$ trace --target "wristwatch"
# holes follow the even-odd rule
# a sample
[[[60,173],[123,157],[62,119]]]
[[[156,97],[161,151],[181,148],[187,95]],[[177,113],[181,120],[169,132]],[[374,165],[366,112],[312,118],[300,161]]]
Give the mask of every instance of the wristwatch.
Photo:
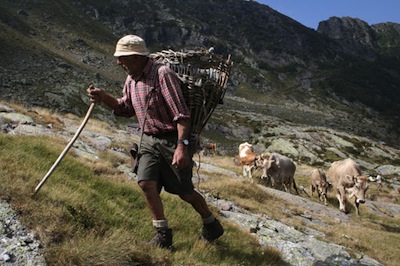
[[[183,140],[177,140],[177,144],[179,145],[180,144],[184,144],[182,145],[188,146],[189,144],[189,140],[185,139]]]

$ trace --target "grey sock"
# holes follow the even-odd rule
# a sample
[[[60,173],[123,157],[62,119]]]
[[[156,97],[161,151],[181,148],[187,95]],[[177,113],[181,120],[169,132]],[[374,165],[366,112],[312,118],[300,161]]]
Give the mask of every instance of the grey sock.
[[[168,222],[165,218],[165,220],[153,220],[152,223],[153,221],[153,226],[157,228],[166,228],[164,229],[168,228]]]

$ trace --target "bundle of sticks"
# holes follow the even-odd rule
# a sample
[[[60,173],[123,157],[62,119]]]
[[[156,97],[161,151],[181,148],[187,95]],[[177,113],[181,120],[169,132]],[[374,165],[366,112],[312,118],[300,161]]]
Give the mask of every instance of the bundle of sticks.
[[[211,49],[200,48],[195,50],[181,51],[165,50],[149,55],[156,61],[164,64],[173,69],[184,85],[183,90],[186,102],[190,108],[191,116],[191,120],[192,138],[198,141],[201,132],[209,120],[217,105],[223,103],[223,98],[225,94],[230,71],[233,63],[229,54],[226,60],[222,56],[214,54]]]

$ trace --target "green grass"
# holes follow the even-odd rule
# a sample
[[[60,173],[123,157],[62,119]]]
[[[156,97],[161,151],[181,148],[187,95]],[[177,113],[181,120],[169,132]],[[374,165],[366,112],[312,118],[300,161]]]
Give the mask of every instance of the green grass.
[[[37,194],[33,196],[34,189],[59,156],[65,144],[58,139],[49,137],[15,136],[0,134],[0,195],[11,199],[10,203],[19,215],[22,222],[26,227],[35,232],[43,245],[44,256],[49,265],[278,265],[282,263],[278,252],[272,248],[259,246],[256,239],[220,218],[226,230],[225,235],[211,245],[197,240],[201,229],[201,222],[199,216],[189,205],[173,195],[162,193],[162,197],[165,203],[165,211],[174,233],[174,251],[169,251],[143,245],[154,234],[151,222],[151,217],[148,211],[141,192],[137,185],[115,170],[110,163],[104,162],[100,165],[80,161],[74,157],[72,152],[67,154]]]

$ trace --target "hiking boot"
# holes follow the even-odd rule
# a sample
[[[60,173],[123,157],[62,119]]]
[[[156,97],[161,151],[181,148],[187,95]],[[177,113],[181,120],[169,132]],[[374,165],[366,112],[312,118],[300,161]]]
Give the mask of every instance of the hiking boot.
[[[209,224],[203,224],[202,233],[200,237],[200,239],[205,240],[209,242],[211,242],[223,235],[224,231],[223,227],[217,219],[215,219],[214,222],[213,222]]]
[[[172,247],[172,230],[170,229],[157,229],[157,231],[155,235],[148,243],[151,245],[169,249]]]

